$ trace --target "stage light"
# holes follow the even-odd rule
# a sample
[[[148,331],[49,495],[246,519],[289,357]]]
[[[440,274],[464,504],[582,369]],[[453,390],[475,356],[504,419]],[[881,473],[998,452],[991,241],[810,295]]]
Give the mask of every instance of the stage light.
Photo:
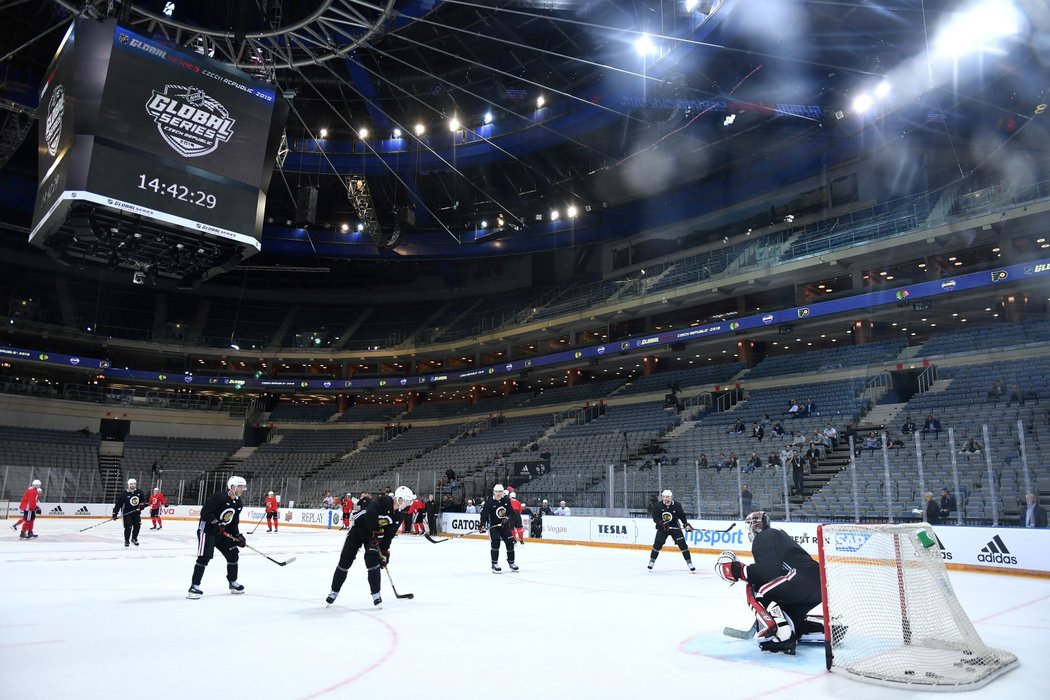
[[[656,53],[656,47],[649,34],[643,34],[640,38],[636,40],[635,45],[636,51],[643,56],[647,56]]]
[[[865,93],[855,98],[852,104],[852,108],[856,113],[861,114],[869,110],[873,106],[874,102],[870,95]]]
[[[358,134],[359,138],[363,140],[367,138],[369,133],[367,128],[363,127],[359,129],[358,130]]]
[[[358,223],[356,228],[358,232],[362,232],[364,230],[364,226],[363,223]]]
[[[418,137],[425,134],[425,126],[422,124],[416,124],[414,128],[415,135]]]
[[[452,117],[449,122],[449,130],[454,133],[460,129],[460,123],[457,117]]]
[[[400,129],[399,128],[395,128],[392,135],[394,139],[400,139],[402,135],[402,133]]]
[[[545,99],[543,95],[541,95],[536,99],[537,108],[542,108],[545,104]]]
[[[575,218],[577,214],[577,208],[571,204],[567,209],[567,216],[570,218]]]
[[[347,223],[343,223],[340,227],[341,232],[345,233],[348,232],[350,227]]]
[[[492,111],[487,111],[484,115],[484,124],[490,124],[493,120],[493,116],[491,112]]]
[[[885,97],[890,94],[891,88],[890,83],[886,80],[882,80],[876,87],[874,92],[876,97],[880,99]]]
[[[557,210],[552,210],[550,213],[550,218],[553,222],[559,218],[559,211]]]
[[[323,139],[327,138],[328,134],[328,132],[327,128],[321,128],[318,133],[319,139]]]

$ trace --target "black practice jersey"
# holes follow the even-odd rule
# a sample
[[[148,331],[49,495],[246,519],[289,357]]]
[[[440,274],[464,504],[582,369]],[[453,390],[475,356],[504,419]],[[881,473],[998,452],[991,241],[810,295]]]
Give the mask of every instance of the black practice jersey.
[[[374,537],[380,540],[381,549],[387,549],[405,515],[403,511],[396,510],[392,496],[382,495],[369,501],[366,508],[355,518],[352,530],[358,530],[359,535],[368,539]]]
[[[512,509],[509,496],[505,494],[501,499],[497,499],[490,497],[486,500],[481,511],[480,518],[480,523],[482,528],[495,527],[500,527],[509,521]]]
[[[675,527],[682,528],[686,522],[686,516],[679,502],[673,500],[669,505],[665,505],[661,499],[657,504],[653,512],[653,519],[657,526],[666,525],[669,527]]]
[[[757,587],[795,570],[799,571],[812,570],[815,574],[819,569],[817,562],[789,535],[781,530],[769,528],[757,533],[752,543],[752,552],[755,563],[746,567],[746,574],[748,582]]]
[[[127,490],[117,496],[113,511],[113,515],[117,515],[122,509],[125,516],[139,511],[146,506],[147,500],[144,494],[141,490],[137,488],[133,490]]]
[[[200,513],[200,520],[206,524],[206,530],[214,534],[220,525],[231,535],[239,535],[239,516],[243,506],[241,499],[230,496],[228,491],[222,491],[215,494],[206,501]]]

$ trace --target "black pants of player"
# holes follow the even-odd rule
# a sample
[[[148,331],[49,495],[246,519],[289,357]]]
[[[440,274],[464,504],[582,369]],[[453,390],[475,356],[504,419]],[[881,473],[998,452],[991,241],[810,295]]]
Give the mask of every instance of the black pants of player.
[[[278,513],[269,510],[266,514],[267,525],[269,531],[271,528],[271,520],[273,521],[272,524],[273,529],[276,530],[279,522]]]
[[[791,621],[798,635],[821,630],[823,625],[816,625],[816,629],[811,629],[806,622],[806,616],[814,607],[821,604],[822,600],[819,576],[818,571],[795,571],[793,576],[783,576],[756,588],[755,593],[759,600],[778,603],[782,611]]]
[[[373,537],[371,532],[363,530],[359,527],[354,527],[349,531],[344,542],[337,567],[333,575],[331,591],[339,592],[346,579],[350,568],[361,548],[365,546],[364,559],[370,591],[374,594],[380,592],[381,579],[380,574],[380,554],[378,541]]]
[[[123,514],[124,538],[125,545],[132,541],[137,541],[141,526],[141,513],[136,509],[135,511]]]
[[[427,522],[428,530],[431,534],[435,534],[438,530],[437,525],[437,513],[427,513]]]
[[[492,564],[498,564],[500,545],[501,540],[505,544],[507,552],[506,555],[508,564],[513,564],[515,561],[515,551],[513,535],[510,525],[489,527],[489,531],[491,551],[491,560]]]
[[[206,530],[204,523],[200,523],[197,531],[198,543],[197,557],[192,578],[192,584],[197,587],[201,582],[204,572],[216,549],[223,555],[227,562],[227,580],[231,582],[237,581],[239,553],[237,546],[233,541],[225,537],[219,538],[213,533]]]
[[[686,562],[691,564],[691,557],[682,530],[679,529],[669,530],[658,529],[651,551],[651,560],[655,560],[667,539],[670,536],[675,544],[679,547]]]

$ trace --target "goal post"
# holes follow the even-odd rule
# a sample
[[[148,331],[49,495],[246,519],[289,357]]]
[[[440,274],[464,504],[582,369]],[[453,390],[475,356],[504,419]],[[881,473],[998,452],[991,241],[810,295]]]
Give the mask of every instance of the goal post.
[[[0,520],[5,520],[9,518],[11,512],[12,506],[12,500],[0,498]]]
[[[820,525],[817,531],[825,629],[831,630],[824,645],[828,671],[846,674],[855,679],[881,685],[931,691],[971,690],[1018,666],[1016,655],[984,645],[953,591],[935,533],[928,524],[880,525],[840,523]]]

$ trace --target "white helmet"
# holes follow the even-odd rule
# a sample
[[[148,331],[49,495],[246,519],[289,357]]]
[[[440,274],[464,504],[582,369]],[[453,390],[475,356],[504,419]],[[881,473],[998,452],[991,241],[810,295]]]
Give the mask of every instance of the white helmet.
[[[155,487],[153,490],[154,493],[156,493],[160,492],[160,488],[159,487]]]
[[[133,478],[129,478],[131,479],[128,479],[127,484],[129,488],[135,486],[137,486],[137,480]]]
[[[34,479],[36,480],[33,480],[31,486],[36,487],[40,487],[42,482],[38,479]]]
[[[268,494],[268,496],[273,496],[276,494],[272,491],[269,491]]]
[[[504,492],[504,488],[502,484],[497,483],[493,488],[493,493],[494,497],[497,493],[501,494]]]
[[[770,529],[770,522],[767,513],[763,511],[755,511],[746,516],[745,521],[749,540],[753,541],[756,535],[763,530]]]
[[[408,486],[399,486],[394,492],[393,496],[395,500],[401,499],[403,507],[410,504],[415,500],[416,496]]]
[[[673,498],[673,495],[671,490],[667,489],[662,492],[661,497],[664,498]]]
[[[227,483],[227,488],[231,489],[238,486],[244,487],[246,488],[247,484],[246,480],[242,477],[236,476],[230,476]]]

